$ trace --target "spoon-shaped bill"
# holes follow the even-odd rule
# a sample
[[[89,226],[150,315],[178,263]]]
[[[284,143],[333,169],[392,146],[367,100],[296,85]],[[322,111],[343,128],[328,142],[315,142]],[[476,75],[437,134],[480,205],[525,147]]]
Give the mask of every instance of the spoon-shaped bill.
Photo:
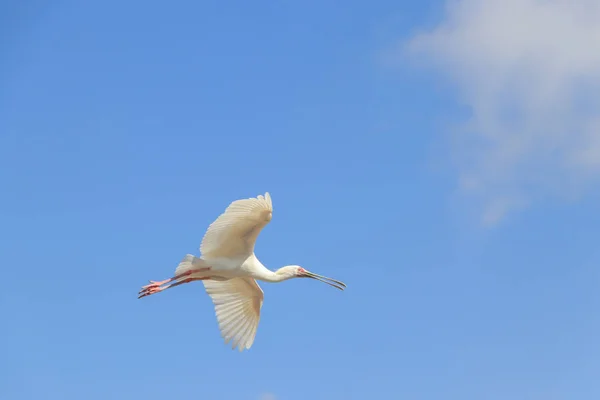
[[[340,290],[345,290],[346,286],[343,282],[327,277],[320,275],[307,271],[305,271],[305,276],[325,283],[336,288]]]

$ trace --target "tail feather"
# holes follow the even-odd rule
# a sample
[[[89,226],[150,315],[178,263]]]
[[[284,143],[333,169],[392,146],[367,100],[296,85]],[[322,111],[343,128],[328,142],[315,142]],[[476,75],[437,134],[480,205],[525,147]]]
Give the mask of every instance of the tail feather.
[[[208,265],[202,259],[194,256],[190,254],[187,254],[178,265],[175,271],[175,276],[186,272],[192,269],[204,268]]]

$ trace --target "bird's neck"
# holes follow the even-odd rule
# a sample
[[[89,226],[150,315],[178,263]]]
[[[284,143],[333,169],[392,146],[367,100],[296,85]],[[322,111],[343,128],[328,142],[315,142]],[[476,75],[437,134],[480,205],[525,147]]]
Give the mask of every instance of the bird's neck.
[[[263,265],[259,262],[257,262],[254,267],[252,273],[253,277],[256,279],[267,282],[280,282],[290,278],[282,274],[279,274],[270,270]]]
[[[284,277],[270,270],[263,266],[263,267],[254,271],[254,278],[262,281],[269,282],[280,282],[285,279]]]

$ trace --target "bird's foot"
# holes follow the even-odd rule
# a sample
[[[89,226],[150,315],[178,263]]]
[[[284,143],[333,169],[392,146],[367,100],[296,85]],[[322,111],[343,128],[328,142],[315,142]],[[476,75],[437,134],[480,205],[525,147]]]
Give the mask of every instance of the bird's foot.
[[[161,281],[150,281],[149,280],[150,284],[143,286],[142,285],[142,290],[144,290],[151,287],[164,285],[165,284],[173,280],[173,278],[169,279],[168,279]]]
[[[161,286],[171,281],[171,279],[166,279],[168,280],[158,281],[150,281],[150,284],[141,287],[143,288],[137,293],[139,294],[138,299],[139,299],[146,296],[157,293],[163,290]]]
[[[149,288],[144,290],[139,293],[138,299],[157,293],[163,290],[162,288],[158,287],[151,287]]]
[[[139,294],[138,299],[149,295],[154,294],[172,287],[175,287],[185,283],[188,283],[193,281],[209,279],[209,277],[189,277],[193,274],[205,272],[210,270],[210,266],[206,268],[192,269],[168,279],[161,281],[150,281],[150,284],[143,286],[138,293]],[[180,279],[186,277],[186,279]]]

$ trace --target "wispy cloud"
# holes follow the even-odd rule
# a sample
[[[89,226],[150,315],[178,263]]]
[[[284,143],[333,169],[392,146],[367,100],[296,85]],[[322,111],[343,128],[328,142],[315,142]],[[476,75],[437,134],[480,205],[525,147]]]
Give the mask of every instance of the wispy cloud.
[[[472,115],[466,124],[452,140],[452,153],[458,169],[460,187],[465,192],[476,196],[481,201],[483,220],[489,224],[497,222],[507,213],[550,195],[575,197],[599,182],[600,174],[600,2],[595,0],[448,0],[444,20],[431,30],[417,34],[405,44],[409,54],[440,70],[456,84],[462,101],[470,107]]]
[[[277,400],[275,395],[271,393],[264,393],[260,396],[260,400]]]

